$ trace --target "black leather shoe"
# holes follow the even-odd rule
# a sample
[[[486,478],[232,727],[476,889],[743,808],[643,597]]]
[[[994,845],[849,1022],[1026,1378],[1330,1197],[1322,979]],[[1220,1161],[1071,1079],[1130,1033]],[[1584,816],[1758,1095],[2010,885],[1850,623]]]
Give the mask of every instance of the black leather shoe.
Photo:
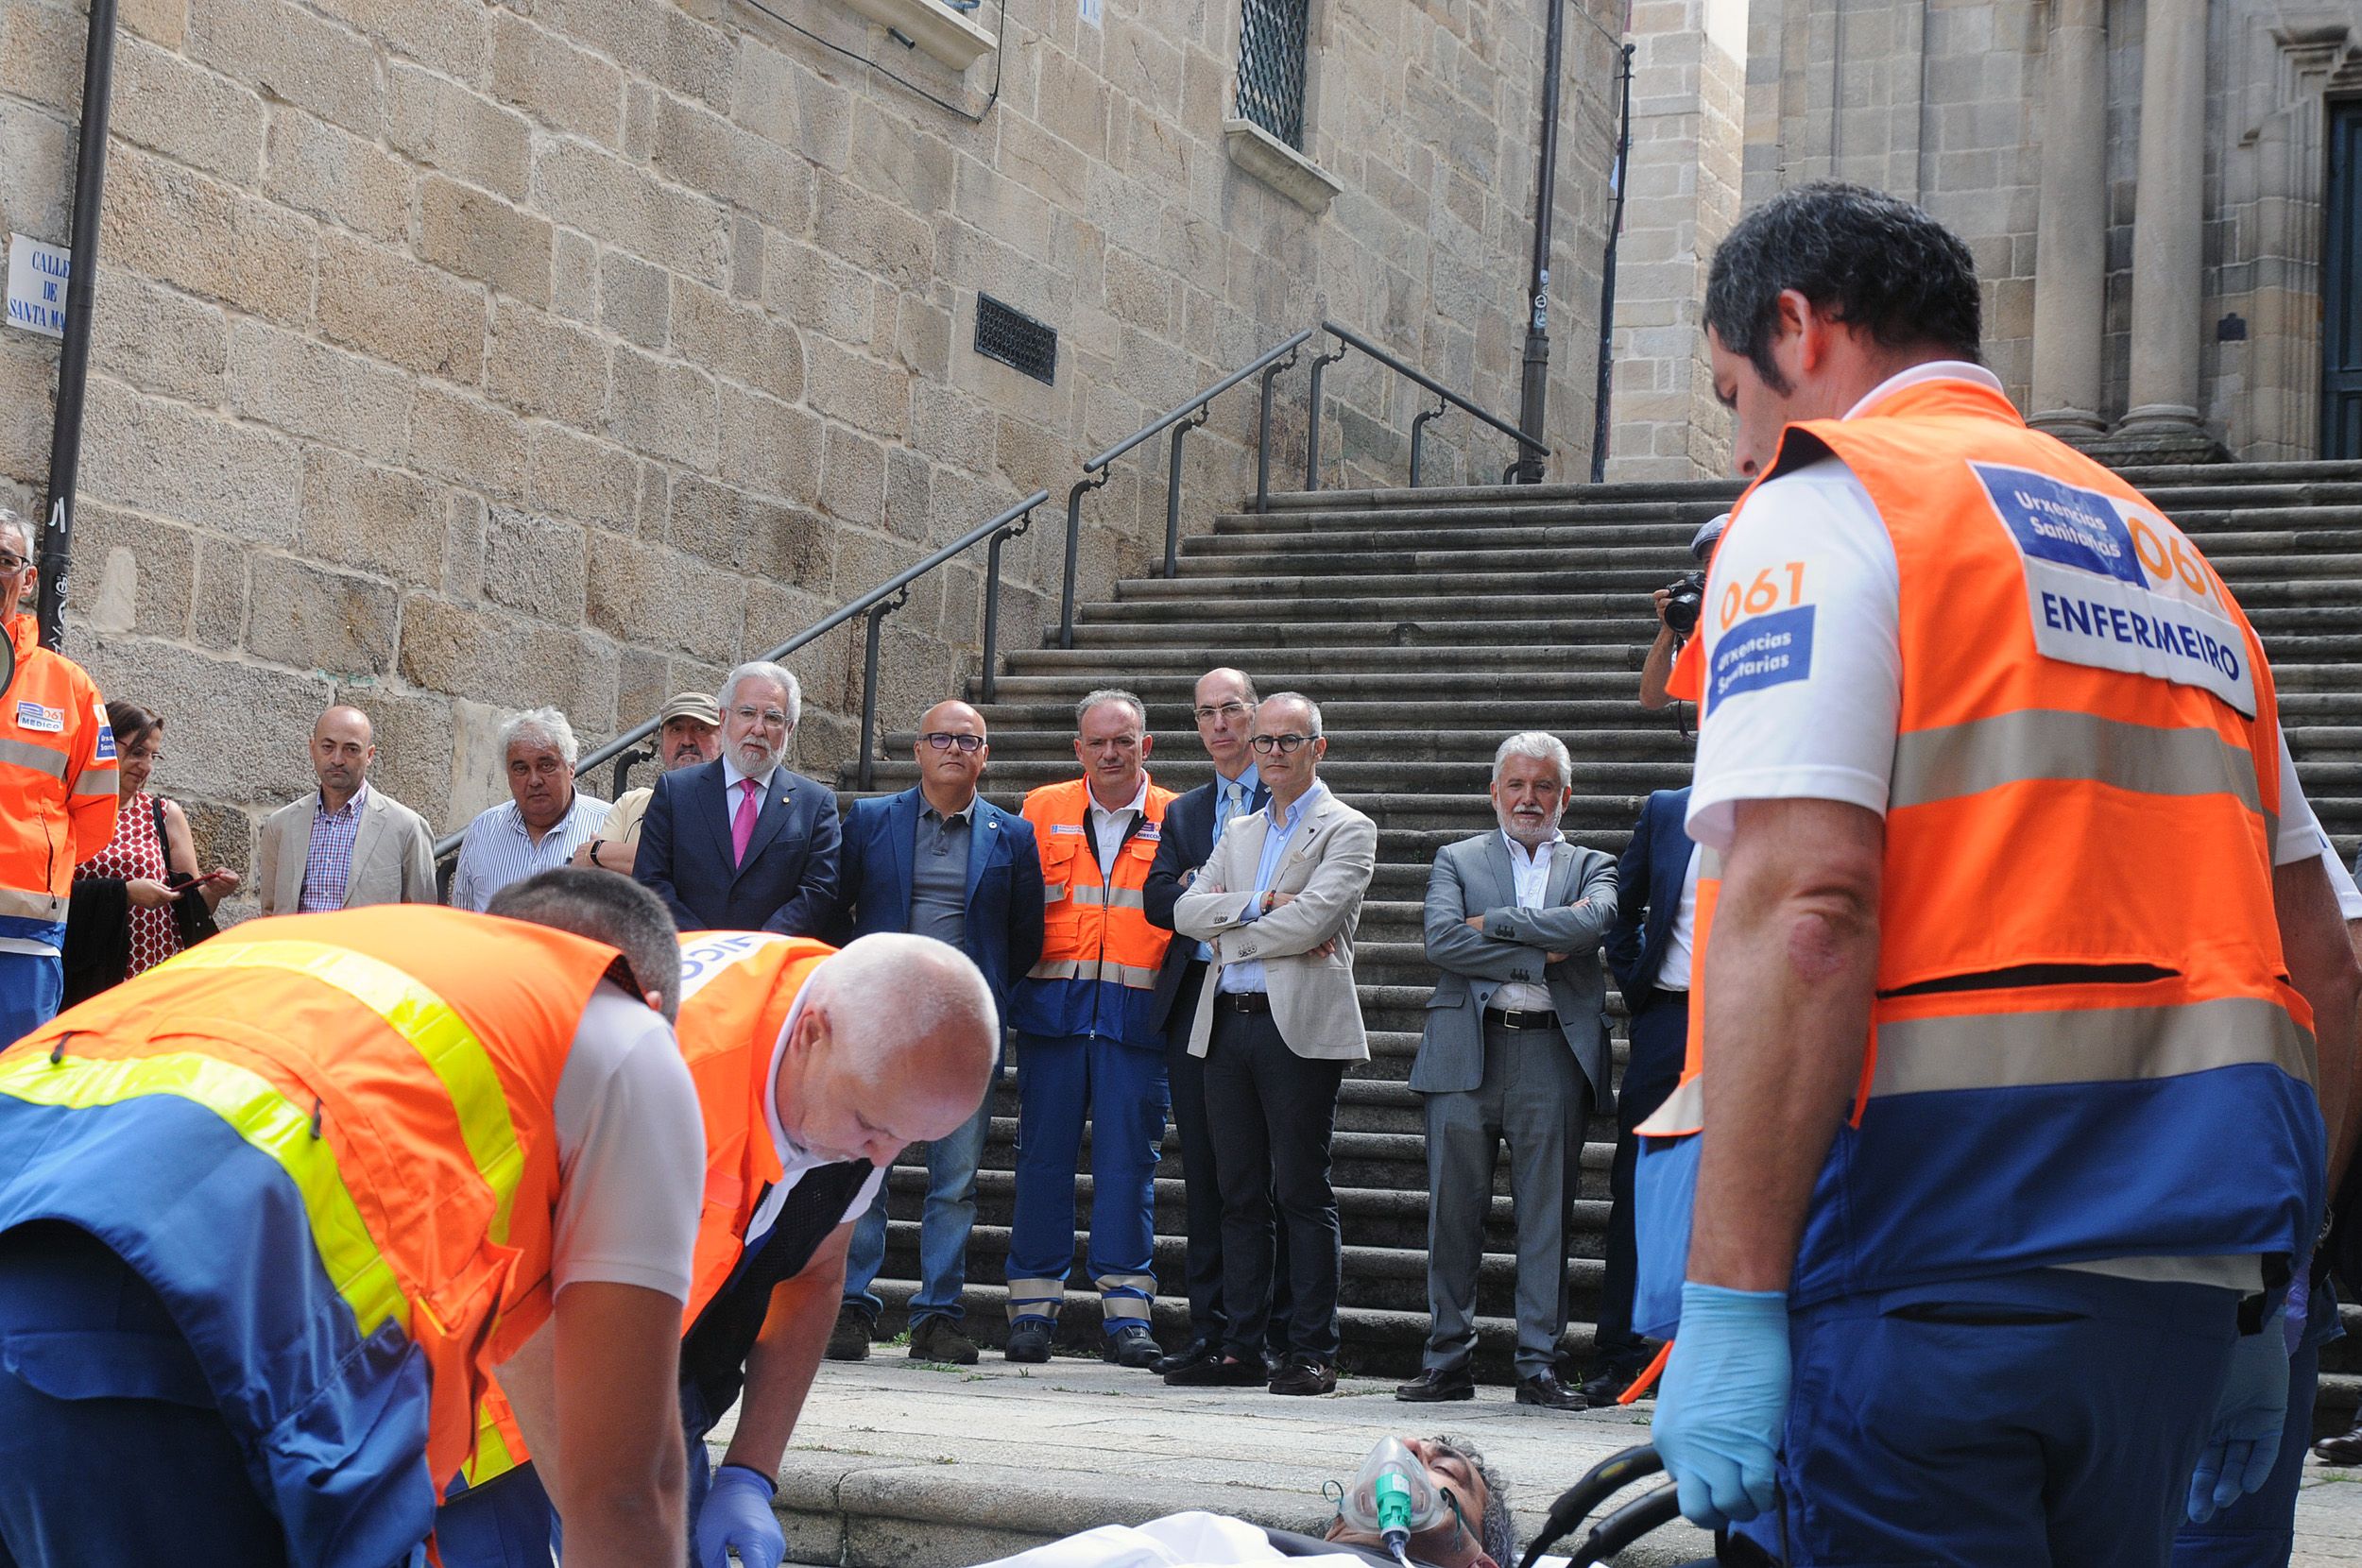
[[[1046,1363],[1052,1356],[1052,1326],[1046,1323],[1028,1322],[1011,1327],[1004,1345],[1004,1356],[1011,1363]]]
[[[1595,1407],[1615,1404],[1646,1369],[1642,1367],[1611,1366],[1594,1371],[1580,1383],[1579,1390],[1589,1406]],[[1652,1397],[1653,1388],[1641,1397]]]
[[[1335,1366],[1308,1355],[1292,1356],[1287,1364],[1267,1385],[1269,1392],[1277,1395],[1301,1396],[1325,1395],[1334,1391],[1337,1376]]]
[[[1268,1374],[1258,1362],[1234,1360],[1217,1354],[1203,1360],[1165,1374],[1164,1382],[1172,1387],[1254,1387],[1265,1383]]]
[[[841,1361],[865,1360],[869,1355],[874,1325],[866,1314],[853,1305],[841,1305],[835,1324],[824,1352],[826,1359]]]
[[[1426,1368],[1413,1381],[1397,1386],[1395,1392],[1396,1400],[1409,1403],[1429,1403],[1472,1400],[1475,1394],[1472,1372],[1464,1362],[1459,1366],[1447,1369]]]
[[[1145,1325],[1135,1325],[1118,1329],[1107,1334],[1102,1353],[1104,1359],[1126,1368],[1148,1369],[1164,1358],[1161,1347]]]
[[[1554,1372],[1547,1371],[1518,1381],[1515,1391],[1515,1404],[1562,1410],[1580,1410],[1589,1407],[1589,1403],[1582,1392],[1564,1384]]]
[[[2312,1445],[2312,1455],[2327,1464],[2340,1466],[2362,1466],[2362,1420],[2358,1420],[2354,1428],[2344,1434],[2320,1440]]]
[[[1208,1360],[1219,1361],[1222,1352],[1218,1342],[1197,1338],[1181,1350],[1160,1357],[1150,1369],[1159,1375],[1164,1376]]]

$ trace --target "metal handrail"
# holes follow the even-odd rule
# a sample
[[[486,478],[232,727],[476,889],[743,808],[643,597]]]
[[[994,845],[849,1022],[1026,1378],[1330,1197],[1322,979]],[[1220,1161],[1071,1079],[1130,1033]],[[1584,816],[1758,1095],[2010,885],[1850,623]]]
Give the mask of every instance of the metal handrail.
[[[1080,540],[1082,497],[1109,482],[1109,465],[1162,431],[1172,429],[1168,476],[1166,544],[1163,575],[1171,579],[1178,574],[1177,557],[1183,440],[1188,431],[1203,424],[1210,414],[1210,401],[1261,371],[1263,376],[1258,450],[1258,503],[1268,488],[1268,458],[1272,376],[1293,364],[1297,349],[1315,333],[1307,328],[1263,352],[1256,359],[1197,393],[1128,437],[1084,463],[1084,476],[1070,489],[1058,645],[1069,650],[1073,646],[1074,610]]]
[[[1520,444],[1520,463],[1512,469],[1522,467],[1526,451],[1546,461],[1549,452],[1548,443],[1530,435],[1353,331],[1326,318],[1319,329],[1344,347],[1320,355],[1313,362],[1309,402],[1305,490],[1315,491],[1320,487],[1319,455],[1322,409],[1321,386],[1326,366],[1344,357],[1345,349],[1355,349],[1380,363],[1451,405]],[[1414,423],[1413,445],[1414,486],[1419,437],[1423,435],[1424,418]]]
[[[980,524],[892,579],[845,605],[760,656],[762,661],[777,662],[862,614],[869,616],[864,674],[863,717],[860,740],[859,788],[871,787],[876,681],[881,619],[907,603],[912,583],[980,542],[991,538],[985,605],[984,659],[987,671],[995,661],[998,620],[1000,546],[1004,539],[1022,534],[1029,525],[1032,511],[1050,497],[1048,489],[1040,489],[987,521]],[[576,765],[577,775],[610,760],[617,760],[616,789],[619,794],[630,765],[651,754],[625,755],[659,729],[660,722],[653,718],[589,754]],[[436,843],[434,853],[438,862],[455,854],[465,829]]]

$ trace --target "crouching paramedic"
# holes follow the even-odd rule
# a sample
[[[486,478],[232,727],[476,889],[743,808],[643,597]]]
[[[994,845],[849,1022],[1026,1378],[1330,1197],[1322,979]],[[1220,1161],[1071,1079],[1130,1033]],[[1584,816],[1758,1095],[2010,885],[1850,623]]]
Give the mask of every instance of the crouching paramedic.
[[[1855,186],[1794,188],[1740,221],[1716,254],[1704,310],[1718,395],[1733,408],[1739,471],[1755,478],[1715,554],[1703,604],[1704,710],[1686,830],[1703,846],[1688,1067],[1649,1121],[1637,1182],[1645,1332],[1677,1332],[1653,1425],[1692,1519],[1738,1522],[1788,1562],[2152,1568],[2166,1561],[2175,1525],[2263,1483],[2278,1443],[2289,1373],[2279,1304],[2320,1227],[2326,1177],[2321,1082],[2339,1105],[2352,1066],[2355,967],[2278,722],[2271,673],[2241,608],[2186,536],[2121,478],[2024,424],[1978,354],[1979,289],[1966,247],[1914,206]]]
[[[552,1490],[578,1534],[570,1564],[642,1568],[681,1562],[683,1472],[675,1413],[679,1313],[689,1291],[697,1204],[697,1104],[667,1019],[677,988],[675,931],[654,896],[619,878],[563,868],[517,885],[590,934],[422,905],[251,921],[64,1014],[0,1055],[0,1568],[102,1568],[163,1559],[208,1568],[385,1568],[422,1561],[440,1491],[470,1456],[479,1395],[498,1363],[536,1444],[563,1457]]]
[[[730,1549],[750,1568],[771,1568],[782,1559],[784,1541],[771,1506],[778,1468],[837,1316],[851,1227],[870,1206],[887,1166],[906,1144],[943,1137],[966,1123],[981,1104],[999,1045],[998,1014],[983,974],[960,950],[928,937],[875,933],[838,950],[816,941],[763,933],[697,932],[680,938],[680,1048],[689,1065],[705,1124],[704,1201],[696,1229],[693,1279],[681,1329],[678,1424],[686,1439],[693,1560],[702,1568],[722,1568]],[[446,1568],[546,1568],[554,1542],[549,1502],[510,1414],[495,1390],[480,1415],[481,1440],[463,1491],[445,1506],[436,1530]],[[734,1403],[742,1404],[734,1434],[718,1471],[710,1472],[704,1438]]]

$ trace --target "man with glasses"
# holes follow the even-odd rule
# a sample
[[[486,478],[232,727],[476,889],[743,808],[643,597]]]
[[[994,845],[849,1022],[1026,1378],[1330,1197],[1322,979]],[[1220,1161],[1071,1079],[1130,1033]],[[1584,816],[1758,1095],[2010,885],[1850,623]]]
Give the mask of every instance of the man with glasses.
[[[56,1014],[62,992],[61,946],[74,866],[105,847],[115,832],[118,784],[114,744],[100,691],[80,666],[40,645],[37,621],[31,610],[37,579],[31,529],[16,513],[0,507],[0,1047],[32,1031]]]
[[[1266,1385],[1275,1395],[1330,1393],[1336,1383],[1341,1240],[1330,1172],[1330,1140],[1344,1067],[1369,1056],[1353,973],[1353,939],[1376,860],[1377,829],[1369,817],[1337,800],[1316,775],[1326,747],[1318,707],[1292,691],[1266,699],[1257,709],[1251,741],[1270,800],[1264,810],[1234,822],[1173,912],[1176,933],[1210,944],[1213,955],[1189,1048],[1205,1062],[1205,1091],[1223,1208],[1224,1341],[1223,1357],[1169,1374],[1174,1385],[1242,1386],[1267,1381],[1261,1349],[1272,1295],[1275,1196],[1287,1233],[1291,1295],[1287,1361]]]
[[[1085,777],[1031,791],[1022,809],[1040,846],[1046,924],[1040,956],[1013,997],[1009,1023],[1017,1037],[1019,1134],[1007,1276],[1010,1361],[1046,1362],[1074,1253],[1076,1175],[1086,1117],[1091,1126],[1093,1190],[1087,1262],[1101,1295],[1105,1358],[1129,1367],[1150,1367],[1162,1354],[1151,1332],[1154,1173],[1165,1125],[1167,1088],[1154,992],[1170,937],[1146,920],[1143,891],[1172,793],[1153,786],[1144,765],[1153,746],[1140,699],[1126,690],[1092,690],[1078,706],[1075,748]]]
[[[764,930],[790,936],[820,936],[834,916],[841,826],[832,792],[785,766],[784,754],[800,714],[800,690],[795,675],[777,664],[755,660],[733,669],[718,694],[724,743],[720,759],[668,774],[657,781],[642,821],[633,877],[664,900],[681,929]]]
[[[1170,944],[1155,991],[1155,1012],[1164,1033],[1172,1119],[1179,1133],[1186,1196],[1186,1280],[1191,1325],[1190,1342],[1154,1366],[1161,1375],[1220,1357],[1224,1325],[1222,1307],[1221,1201],[1215,1178],[1212,1138],[1205,1109],[1203,1063],[1188,1051],[1210,949],[1203,943],[1182,940]],[[1167,810],[1160,843],[1144,889],[1150,924],[1171,930],[1174,904],[1190,884],[1231,822],[1263,809],[1268,799],[1249,741],[1257,696],[1251,678],[1237,669],[1216,668],[1201,677],[1194,688],[1194,716],[1199,739],[1214,766],[1215,779],[1177,796]]]
[[[990,756],[983,715],[965,702],[945,701],[923,714],[914,750],[922,782],[899,794],[856,801],[845,819],[838,902],[831,939],[841,944],[876,932],[905,932],[935,938],[964,951],[984,974],[1000,1016],[1007,1016],[1011,985],[1032,968],[1042,946],[1044,889],[1033,825],[980,797],[977,785]],[[920,1289],[909,1304],[910,1357],[923,1361],[968,1365],[980,1356],[975,1343],[960,1333],[967,1247],[976,1212],[976,1172],[993,1109],[988,1092],[964,1126],[926,1145],[929,1184],[919,1232]],[[839,1360],[865,1359],[883,1302],[869,1288],[884,1262],[888,1198],[882,1185],[854,1229],[848,1249],[839,1315],[826,1355]]]

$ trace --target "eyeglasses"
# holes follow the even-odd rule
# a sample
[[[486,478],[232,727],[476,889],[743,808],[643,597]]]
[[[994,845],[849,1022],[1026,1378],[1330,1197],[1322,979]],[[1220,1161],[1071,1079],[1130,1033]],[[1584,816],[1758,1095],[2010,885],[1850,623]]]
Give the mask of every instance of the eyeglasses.
[[[32,563],[27,559],[4,551],[0,551],[0,578],[12,575],[24,570]]]
[[[1195,721],[1201,724],[1216,720],[1234,720],[1252,711],[1247,704],[1235,700],[1216,706],[1197,706],[1193,710]]]
[[[1284,755],[1291,754],[1321,737],[1287,733],[1275,736],[1260,735],[1250,738],[1249,744],[1257,752],[1267,755],[1275,750]]]
[[[740,706],[732,709],[733,716],[743,724],[752,723],[759,720],[767,729],[786,729],[790,724],[787,714],[779,709],[758,709],[750,706]]]
[[[947,752],[955,748],[963,754],[972,754],[981,750],[986,744],[984,737],[972,734],[958,734],[944,732],[930,732],[920,737],[924,743],[937,752]]]

